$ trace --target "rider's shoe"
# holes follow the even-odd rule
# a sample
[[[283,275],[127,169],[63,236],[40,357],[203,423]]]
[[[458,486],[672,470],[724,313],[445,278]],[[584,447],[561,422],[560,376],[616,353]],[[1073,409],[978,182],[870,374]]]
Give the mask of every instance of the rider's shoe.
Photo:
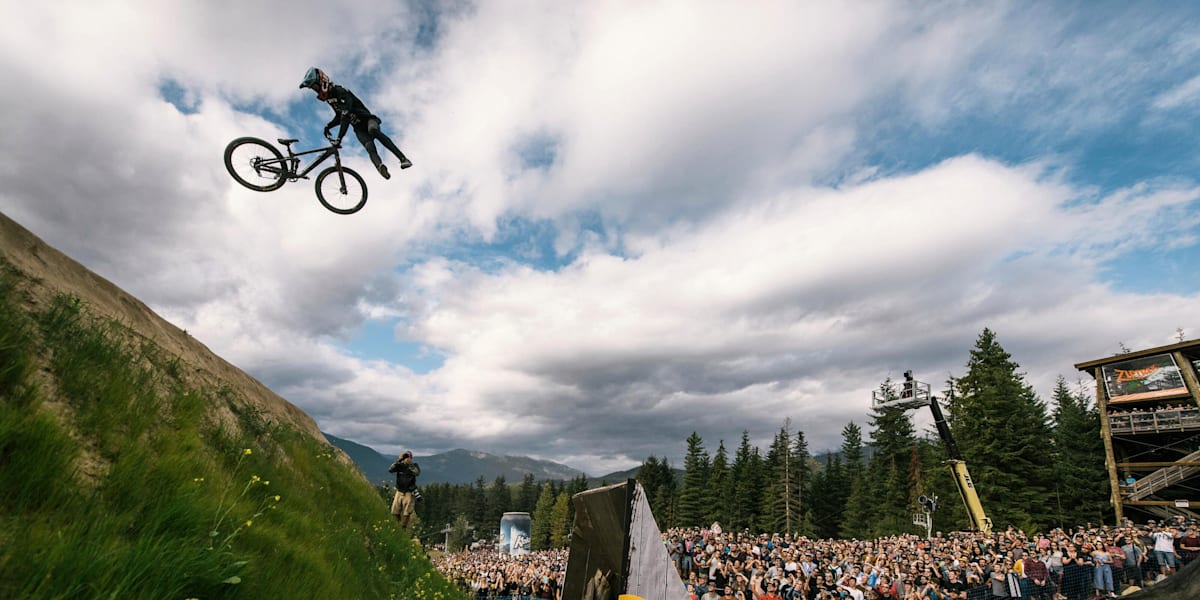
[[[401,169],[406,169],[411,167],[412,163],[409,159],[405,158],[401,158],[400,165]]]
[[[377,165],[378,173],[385,179],[390,179],[390,175],[385,164],[381,163]]]

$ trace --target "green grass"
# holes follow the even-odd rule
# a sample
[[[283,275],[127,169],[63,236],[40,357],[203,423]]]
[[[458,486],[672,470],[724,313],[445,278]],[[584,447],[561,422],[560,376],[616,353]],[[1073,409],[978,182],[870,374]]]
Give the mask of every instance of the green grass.
[[[282,598],[377,598],[456,599],[464,597],[433,569],[425,555],[395,523],[376,489],[336,459],[328,446],[293,428],[276,425],[240,402],[232,388],[191,389],[179,379],[185,366],[117,323],[92,317],[86,305],[70,295],[58,297],[45,311],[33,312],[20,301],[22,276],[0,262],[0,598],[147,598],[151,599]],[[230,406],[237,421],[221,427],[212,414],[215,406]]]

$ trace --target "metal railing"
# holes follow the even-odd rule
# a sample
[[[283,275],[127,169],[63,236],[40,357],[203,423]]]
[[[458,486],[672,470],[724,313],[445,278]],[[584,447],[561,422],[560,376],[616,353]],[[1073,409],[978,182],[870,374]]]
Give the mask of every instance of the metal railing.
[[[1121,488],[1124,498],[1128,500],[1141,500],[1160,490],[1200,473],[1200,467],[1192,466],[1167,466],[1159,469],[1131,483],[1125,484]],[[1182,458],[1177,462],[1188,463],[1200,462],[1200,449]]]
[[[1200,408],[1178,408],[1111,414],[1109,416],[1109,426],[1112,434],[1138,434],[1200,430]]]

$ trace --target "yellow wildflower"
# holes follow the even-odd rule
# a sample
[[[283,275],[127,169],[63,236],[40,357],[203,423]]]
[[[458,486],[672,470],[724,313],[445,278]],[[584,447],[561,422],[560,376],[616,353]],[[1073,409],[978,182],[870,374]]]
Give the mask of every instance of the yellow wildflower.
[[[248,455],[247,456],[252,454],[252,450],[249,448],[245,448],[244,451],[244,455]]]

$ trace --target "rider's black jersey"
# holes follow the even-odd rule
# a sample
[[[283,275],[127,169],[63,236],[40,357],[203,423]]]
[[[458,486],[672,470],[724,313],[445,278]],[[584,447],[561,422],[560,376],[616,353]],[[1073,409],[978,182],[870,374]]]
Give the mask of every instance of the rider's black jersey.
[[[339,137],[343,135],[347,126],[365,127],[368,120],[372,118],[379,119],[369,111],[362,101],[349,90],[339,85],[333,85],[328,94],[326,101],[334,111],[334,118],[326,125],[327,129],[337,125],[341,126]]]

